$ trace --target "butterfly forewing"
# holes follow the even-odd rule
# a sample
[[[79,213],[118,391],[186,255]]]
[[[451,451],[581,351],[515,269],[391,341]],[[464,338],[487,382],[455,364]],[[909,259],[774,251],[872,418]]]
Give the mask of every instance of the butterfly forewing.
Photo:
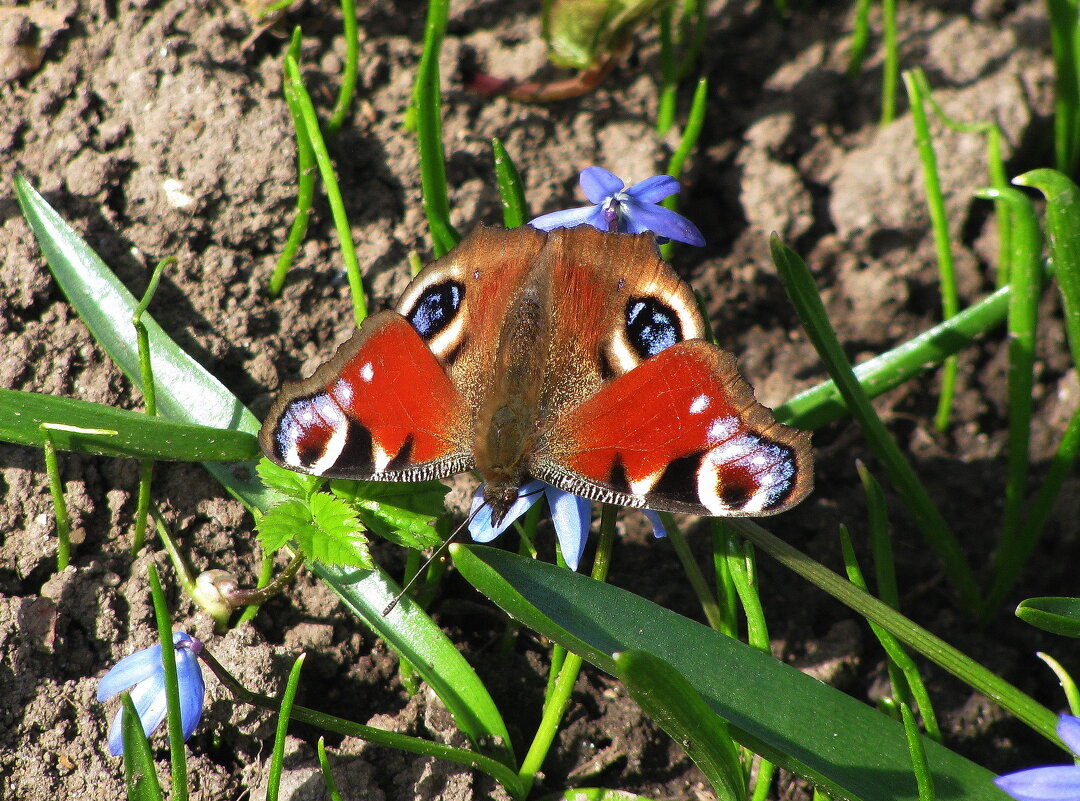
[[[800,501],[811,489],[809,434],[778,424],[767,409],[757,403],[749,386],[737,373],[733,356],[702,340],[689,340],[669,347],[623,375],[609,381],[591,397],[556,417],[535,455],[529,472],[563,489],[594,499],[647,508],[720,516],[754,516],[778,513]]]
[[[468,416],[462,397],[412,325],[396,312],[384,312],[367,319],[359,331],[341,347],[335,357],[304,382],[286,385],[264,424],[260,437],[266,455],[288,468],[329,477],[374,480],[422,480],[447,476],[471,468],[473,460],[469,451]]]

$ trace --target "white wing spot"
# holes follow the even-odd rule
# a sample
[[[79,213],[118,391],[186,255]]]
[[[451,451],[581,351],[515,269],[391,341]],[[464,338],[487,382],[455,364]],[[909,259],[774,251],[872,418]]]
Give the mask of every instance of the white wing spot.
[[[360,376],[362,380],[369,383],[373,380],[374,374],[374,369],[371,362],[367,362],[360,368]]]
[[[353,398],[353,389],[351,385],[343,379],[339,379],[335,382],[331,391],[336,401],[343,406],[351,405]]]
[[[690,414],[699,414],[706,410],[711,405],[711,399],[706,394],[702,394],[693,399],[689,409]]]
[[[722,442],[731,438],[737,432],[740,423],[736,417],[722,417],[716,419],[709,427],[707,434],[707,439],[710,444]]]

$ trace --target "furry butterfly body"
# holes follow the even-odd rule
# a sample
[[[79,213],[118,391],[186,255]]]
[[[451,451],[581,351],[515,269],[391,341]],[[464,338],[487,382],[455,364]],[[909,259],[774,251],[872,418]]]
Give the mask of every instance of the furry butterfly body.
[[[338,478],[403,481],[436,479],[474,468],[483,477],[493,519],[499,522],[530,475],[585,498],[627,506],[714,516],[757,516],[777,513],[798,503],[813,488],[809,434],[777,423],[738,373],[733,356],[704,340],[704,324],[690,289],[658,255],[652,235],[608,233],[584,226],[547,233],[527,227],[509,230],[478,227],[452,251],[417,274],[392,311],[375,314],[310,379],[283,387],[263,426],[259,440],[269,459],[297,471]]]

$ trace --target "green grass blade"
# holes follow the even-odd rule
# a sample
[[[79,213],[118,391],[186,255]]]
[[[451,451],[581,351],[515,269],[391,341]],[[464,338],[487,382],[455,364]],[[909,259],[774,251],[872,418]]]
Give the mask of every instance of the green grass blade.
[[[1077,16],[1077,6],[1075,0],[1047,0],[1050,21],[1051,41],[1055,70],[1055,164],[1058,170],[1068,175],[1073,175],[1080,164],[1080,144],[1078,140],[1078,121],[1080,117],[1080,79],[1078,75],[1077,28],[1080,23]]]
[[[673,8],[669,5],[661,9],[658,20],[660,47],[660,79],[658,108],[655,129],[658,136],[664,136],[670,129],[674,122],[678,75],[674,52],[674,47],[672,30]]]
[[[951,248],[951,240],[934,148],[924,105],[924,96],[931,94],[921,71],[906,71],[902,76],[908,94],[917,148],[921,163],[938,264],[943,319],[947,320],[959,313],[959,297]],[[947,357],[943,366],[939,402],[935,418],[935,426],[940,431],[948,430],[958,366],[955,357]]]
[[[956,316],[933,327],[893,349],[855,367],[854,373],[867,397],[874,398],[914,377],[926,372],[948,355],[955,353],[973,343],[978,337],[1006,320],[1011,293],[1011,287],[1004,287],[981,301],[965,309]],[[775,418],[786,424],[809,429],[817,429],[844,416],[849,410],[833,379],[805,391],[775,409]]]
[[[149,742],[143,730],[134,704],[131,700],[129,693],[124,692],[121,696],[124,713],[122,723],[122,732],[124,752],[125,781],[128,801],[163,801],[162,793],[157,775]]]
[[[1037,220],[1030,200],[1018,190],[1009,188],[1005,190],[985,190],[977,194],[992,199],[1002,199],[1012,207],[1014,224],[1013,239],[1014,252],[1011,264],[1011,284],[1013,289],[1008,316],[1008,443],[1005,506],[1000,541],[993,560],[992,577],[984,614],[991,615],[1019,574],[1033,549],[1035,533],[1022,525],[1026,505],[1030,463],[1029,446],[1033,408],[1032,389],[1034,382],[1035,344],[1041,279],[1039,266],[1041,239]]]
[[[167,708],[166,723],[169,741],[172,792],[171,801],[187,801],[188,796],[186,756],[182,726],[178,679],[171,621],[156,567],[152,563],[148,568],[148,577],[154,609],[159,641],[162,648],[162,660]]]
[[[317,744],[317,754],[321,772],[323,777],[324,784],[331,801],[342,801],[342,799],[335,782],[325,747],[325,737],[320,737]]]
[[[271,298],[279,297],[284,286],[288,270],[307,232],[315,190],[317,174],[317,165],[300,104],[286,68],[283,75],[283,93],[293,122],[296,139],[297,157],[297,188],[296,211],[287,240],[279,257],[269,283],[269,293]],[[294,30],[287,54],[299,63],[301,43],[301,29],[298,25]]]
[[[646,651],[631,650],[614,655],[615,674],[624,684],[632,697],[649,717],[655,722],[681,747],[704,774],[720,801],[745,801],[747,794],[746,782],[737,748],[727,731],[727,723],[713,712],[698,693],[668,662]]]
[[[286,737],[294,703],[299,684],[300,673],[307,655],[302,652],[294,661],[282,696],[276,722],[274,743],[268,773],[266,801],[277,801],[280,788],[280,782],[283,770],[284,751],[286,742]]]
[[[712,711],[729,722],[732,737],[750,749],[843,798],[867,801],[913,801],[918,798],[918,787],[910,772],[896,768],[909,762],[907,743],[901,725],[854,699],[753,648],[626,591],[553,566],[489,548],[451,546],[453,560],[464,577],[515,618],[611,674],[616,670],[613,654],[633,650],[645,651],[670,663],[704,699]],[[954,801],[1003,801],[1007,797],[991,784],[992,773],[928,739],[925,751],[941,793]],[[1044,710],[1051,719],[1051,733],[1057,717]]]
[[[1017,617],[1035,627],[1054,634],[1080,639],[1080,598],[1072,597],[1038,597],[1024,600],[1017,606],[1015,613]]]
[[[696,145],[702,130],[706,108],[708,85],[708,79],[703,77],[698,80],[689,114],[679,144],[668,163],[666,174],[680,179],[685,162]],[[662,201],[663,206],[674,211],[678,209],[678,195],[671,195]],[[673,248],[673,242],[668,242],[660,246],[662,258],[669,259]]]
[[[880,122],[882,126],[889,123],[895,118],[896,104],[896,95],[899,72],[899,57],[897,35],[897,0],[882,0],[883,51],[884,50],[882,77],[882,106]]]
[[[298,63],[292,56],[287,54],[285,58],[285,69],[320,173],[335,224],[350,289],[356,322],[360,324],[367,315],[366,297],[348,219],[332,162],[321,132],[314,106],[303,82]]]
[[[71,551],[70,534],[70,520],[64,495],[64,488],[58,462],[56,446],[52,438],[53,427],[47,424],[43,424],[38,427],[44,439],[44,459],[56,518],[57,538],[57,571],[63,571],[69,565]]]
[[[148,458],[181,461],[246,461],[257,457],[260,453],[257,439],[247,432],[214,428],[175,421],[96,403],[30,392],[0,389],[0,440],[43,448],[46,438],[40,427],[42,423],[57,423],[77,429],[104,430],[116,432],[109,434],[88,433],[60,428],[51,428],[49,437],[58,449],[116,457]]]
[[[900,494],[927,542],[944,562],[947,574],[959,593],[962,604],[972,612],[980,608],[981,596],[978,584],[964,552],[912,468],[874,410],[869,399],[859,384],[829,322],[812,276],[800,257],[774,237],[771,244],[774,259],[788,294],[810,339],[840,391],[874,454],[881,462],[890,480]]]
[[[856,0],[855,7],[855,16],[851,44],[851,50],[848,61],[847,74],[850,79],[857,77],[861,72],[870,33],[869,14],[872,0]]]
[[[420,164],[423,206],[428,219],[436,258],[442,256],[456,245],[461,237],[451,224],[442,139],[441,116],[441,92],[438,61],[446,26],[449,0],[429,0],[425,31],[424,47],[417,73],[413,96]]]
[[[528,215],[523,183],[516,167],[499,138],[492,138],[492,146],[497,185],[499,189],[502,207],[505,228],[515,228],[524,224]]]
[[[927,760],[923,743],[911,711],[907,704],[901,703],[900,707],[902,712],[904,729],[907,737],[913,770],[918,784],[920,801],[933,801],[937,798],[932,774]]]
[[[354,0],[340,0],[343,23],[343,36],[345,41],[346,53],[341,85],[335,106],[327,126],[328,135],[334,136],[343,124],[350,109],[358,78],[359,46],[357,28],[357,18]]]

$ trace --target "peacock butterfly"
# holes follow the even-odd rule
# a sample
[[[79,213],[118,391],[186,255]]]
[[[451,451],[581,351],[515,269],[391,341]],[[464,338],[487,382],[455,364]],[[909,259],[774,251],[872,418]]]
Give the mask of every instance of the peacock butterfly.
[[[308,380],[284,385],[262,428],[259,441],[270,460],[293,470],[333,478],[418,482],[476,469],[483,478],[494,522],[500,522],[530,475],[584,498],[625,506],[715,516],[764,516],[787,510],[809,494],[813,483],[810,434],[778,423],[738,372],[734,356],[704,340],[705,326],[691,290],[658,255],[653,235],[612,233],[584,226],[543,232],[527,226],[510,230],[481,227],[415,277],[393,309],[373,315]]]

